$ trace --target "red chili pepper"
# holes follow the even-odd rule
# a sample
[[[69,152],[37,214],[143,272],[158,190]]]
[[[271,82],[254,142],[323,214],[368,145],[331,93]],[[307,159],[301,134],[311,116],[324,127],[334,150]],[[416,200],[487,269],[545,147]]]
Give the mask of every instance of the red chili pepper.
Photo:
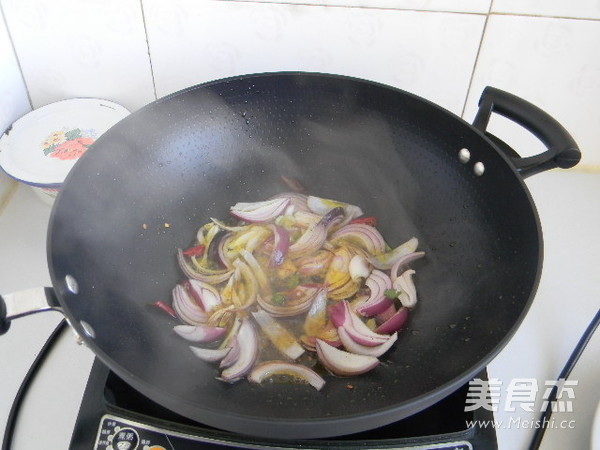
[[[162,301],[158,301],[154,303],[153,304],[153,305],[159,308],[167,313],[174,318],[178,318],[176,313],[172,307],[166,303]]]
[[[377,218],[374,216],[365,216],[367,217],[363,217],[357,218],[351,221],[350,224],[364,224],[369,225],[373,227],[376,227],[377,223]]]
[[[184,251],[183,250],[183,255],[188,256],[201,256],[203,255],[205,250],[205,246],[203,245],[198,245],[190,248]]]

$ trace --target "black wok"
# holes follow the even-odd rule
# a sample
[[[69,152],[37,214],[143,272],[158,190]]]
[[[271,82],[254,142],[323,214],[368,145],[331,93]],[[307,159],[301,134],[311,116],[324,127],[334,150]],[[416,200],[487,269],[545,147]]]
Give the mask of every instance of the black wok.
[[[542,233],[536,209],[522,178],[553,167],[572,167],[581,156],[569,134],[549,116],[525,101],[493,88],[485,89],[474,126],[420,97],[383,85],[345,77],[313,74],[283,73],[239,77],[196,86],[151,103],[114,126],[98,140],[70,173],[53,209],[48,236],[48,260],[57,301],[72,326],[106,365],[141,393],[181,415],[212,426],[244,434],[282,438],[312,438],[346,434],[373,428],[407,417],[439,401],[475,375],[502,349],[520,324],[533,299],[542,269]],[[231,385],[216,380],[216,367],[198,360],[171,329],[175,322],[148,304],[169,299],[172,287],[184,278],[176,263],[175,249],[191,245],[197,228],[213,217],[227,218],[229,206],[239,201],[259,201],[287,189],[281,182],[282,175],[300,180],[313,194],[359,205],[367,215],[376,215],[382,234],[393,247],[415,235],[428,256],[415,263],[420,302],[393,350],[383,357],[384,364],[366,375],[344,379],[331,376],[320,393],[308,386],[283,384],[253,385],[245,381]],[[503,114],[535,133],[549,150],[533,158],[520,158],[500,140],[484,132],[491,112]]]

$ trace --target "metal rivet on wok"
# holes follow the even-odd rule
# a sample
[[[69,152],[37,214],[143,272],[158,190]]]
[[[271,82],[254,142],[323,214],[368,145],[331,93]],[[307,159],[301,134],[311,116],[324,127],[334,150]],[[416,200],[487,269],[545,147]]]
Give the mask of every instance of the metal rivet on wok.
[[[473,167],[474,174],[477,176],[480,176],[484,174],[485,168],[484,164],[481,162],[476,162]]]
[[[96,338],[95,332],[91,325],[83,320],[79,322],[86,336],[92,339]]]
[[[470,151],[466,148],[462,148],[459,152],[458,154],[459,160],[461,163],[466,164],[470,159]]]
[[[65,278],[66,288],[67,286],[68,291],[74,294],[78,294],[79,290],[78,284],[76,280],[73,276],[69,275],[66,275]]]

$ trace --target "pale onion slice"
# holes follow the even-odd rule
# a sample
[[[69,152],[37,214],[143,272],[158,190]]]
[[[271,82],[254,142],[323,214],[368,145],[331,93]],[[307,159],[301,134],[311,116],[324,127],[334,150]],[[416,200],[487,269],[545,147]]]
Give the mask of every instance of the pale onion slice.
[[[196,302],[188,293],[182,285],[176,285],[172,292],[173,298],[172,306],[178,317],[184,322],[190,325],[199,325],[204,323],[208,320],[209,316]]]
[[[309,310],[315,297],[324,287],[318,286],[314,286],[300,285],[291,291],[296,297],[289,300],[284,304],[282,305],[273,304],[271,300],[272,296],[265,296],[267,297],[258,296],[257,301],[259,305],[273,317],[290,317],[301,314]]]
[[[240,254],[246,262],[252,271],[255,278],[258,284],[260,293],[263,295],[269,295],[271,292],[271,287],[267,277],[262,267],[251,252],[244,249],[240,251]]]
[[[395,262],[390,271],[390,277],[393,283],[398,276],[398,272],[403,266],[421,258],[425,256],[425,252],[419,251],[421,252],[412,252],[405,255],[401,257]]]
[[[315,254],[303,257],[297,260],[296,263],[298,267],[298,272],[300,275],[307,276],[315,275],[325,273],[333,257],[332,252],[325,250],[318,250]]]
[[[232,263],[236,269],[239,269],[241,281],[243,284],[243,289],[239,286],[234,286],[234,289],[237,289],[238,298],[241,304],[235,306],[241,309],[247,308],[253,305],[256,301],[259,290],[259,285],[252,271],[249,266],[239,259],[237,259]],[[239,294],[243,294],[243,296]]]
[[[205,282],[199,280],[191,279],[184,282],[184,286],[190,294],[202,308],[206,313],[210,313],[215,308],[222,304],[221,298],[219,292],[211,285]]]
[[[274,238],[273,246],[273,250],[271,255],[269,264],[271,268],[281,265],[284,261],[290,246],[290,236],[288,231],[284,228],[278,225],[270,224],[269,227],[273,232]]]
[[[415,252],[418,246],[418,239],[414,237],[400,245],[387,253],[372,256],[368,259],[375,267],[381,270],[385,270],[389,269],[402,257],[410,253]]]
[[[233,339],[230,346],[224,348],[230,348],[230,351],[226,355],[220,362],[219,368],[223,369],[229,367],[236,362],[239,357],[240,353],[240,347],[237,338],[237,334]]]
[[[290,201],[290,198],[276,198],[264,201],[247,203],[245,202],[239,202],[230,208],[230,213],[239,218],[248,222],[266,222],[274,219],[284,212]]]
[[[330,307],[330,319],[336,328],[343,327],[354,340],[362,345],[373,347],[385,343],[389,339],[389,335],[380,334],[373,331],[350,309],[348,302],[344,300]]]
[[[179,336],[191,342],[204,343],[208,343],[213,342],[223,337],[227,333],[227,329],[222,327],[216,327],[201,325],[176,325],[173,329]]]
[[[397,333],[393,333],[388,341],[377,346],[371,347],[362,345],[353,340],[343,327],[339,327],[337,331],[340,339],[345,349],[349,352],[357,354],[378,357],[387,352],[397,340]]]
[[[277,375],[291,376],[304,381],[309,384],[317,390],[320,390],[325,384],[325,380],[311,369],[301,364],[287,362],[283,361],[274,360],[270,361],[266,361],[255,367],[249,375],[248,380],[254,383],[262,383],[264,380]]]
[[[237,381],[246,375],[252,368],[257,360],[259,351],[258,338],[254,325],[250,319],[243,319],[238,332],[237,338],[239,346],[239,356],[235,363],[223,370],[219,379],[228,382],[232,383]]]
[[[310,210],[316,214],[325,215],[333,209],[338,207],[343,209],[344,217],[339,226],[342,226],[348,223],[352,220],[363,215],[362,210],[357,206],[342,202],[313,196],[307,196],[307,205]]]
[[[294,211],[301,211],[308,212],[310,211],[307,205],[307,196],[299,192],[283,192],[285,193],[278,194],[272,197],[272,199],[281,198],[286,198],[290,200],[289,206],[293,206]]]
[[[288,251],[291,257],[296,258],[312,254],[321,248],[327,239],[327,234],[329,229],[339,223],[343,218],[343,209],[338,207],[330,210],[315,224],[310,226],[300,237],[300,238],[289,247]]]
[[[356,308],[356,311],[363,316],[372,317],[385,311],[393,302],[393,301],[385,296],[386,290],[391,289],[392,285],[391,279],[383,272],[379,270],[373,270],[365,282],[366,286],[370,289],[370,295],[367,300]]]
[[[402,273],[394,282],[394,288],[401,292],[399,299],[403,307],[411,308],[415,306],[417,302],[417,295],[416,288],[412,279],[412,275],[414,275],[416,271],[409,269]]]
[[[371,272],[371,269],[368,262],[366,258],[362,255],[357,254],[352,257],[348,266],[350,276],[353,281],[357,281],[363,278],[368,278]]]
[[[188,264],[184,255],[182,249],[177,249],[177,258],[179,266],[187,277],[191,279],[194,279],[212,284],[217,284],[227,280],[232,274],[231,270],[216,270],[206,269],[198,265],[193,267]],[[191,262],[195,262],[194,258]]]
[[[327,306],[327,290],[323,289],[315,297],[308,311],[303,325],[304,331],[308,336],[317,336],[328,323]]]
[[[295,360],[301,356],[304,352],[304,350],[298,343],[294,335],[262,309],[252,313],[252,314],[257,323],[272,343],[280,352],[291,360]]]
[[[226,357],[226,356],[231,349],[230,348],[218,349],[210,349],[191,346],[189,347],[194,354],[196,356],[202,360],[208,362],[216,362],[221,360]]]
[[[345,376],[359,375],[367,372],[378,366],[380,362],[376,357],[367,355],[361,355],[340,350],[330,345],[319,339],[316,339],[316,348],[319,361],[330,371],[336,375]]]
[[[382,254],[385,250],[386,244],[380,232],[374,227],[366,224],[355,223],[351,223],[340,228],[331,235],[329,240],[334,243],[337,241],[347,241],[362,248],[372,255]]]

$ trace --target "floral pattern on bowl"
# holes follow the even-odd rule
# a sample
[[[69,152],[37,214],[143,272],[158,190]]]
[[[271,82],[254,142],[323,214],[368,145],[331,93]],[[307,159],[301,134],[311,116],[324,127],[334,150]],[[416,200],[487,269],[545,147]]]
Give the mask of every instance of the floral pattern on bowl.
[[[94,129],[81,130],[80,128],[75,128],[67,131],[63,130],[53,132],[42,144],[44,155],[62,160],[74,160],[79,158],[95,142],[96,132]]]

